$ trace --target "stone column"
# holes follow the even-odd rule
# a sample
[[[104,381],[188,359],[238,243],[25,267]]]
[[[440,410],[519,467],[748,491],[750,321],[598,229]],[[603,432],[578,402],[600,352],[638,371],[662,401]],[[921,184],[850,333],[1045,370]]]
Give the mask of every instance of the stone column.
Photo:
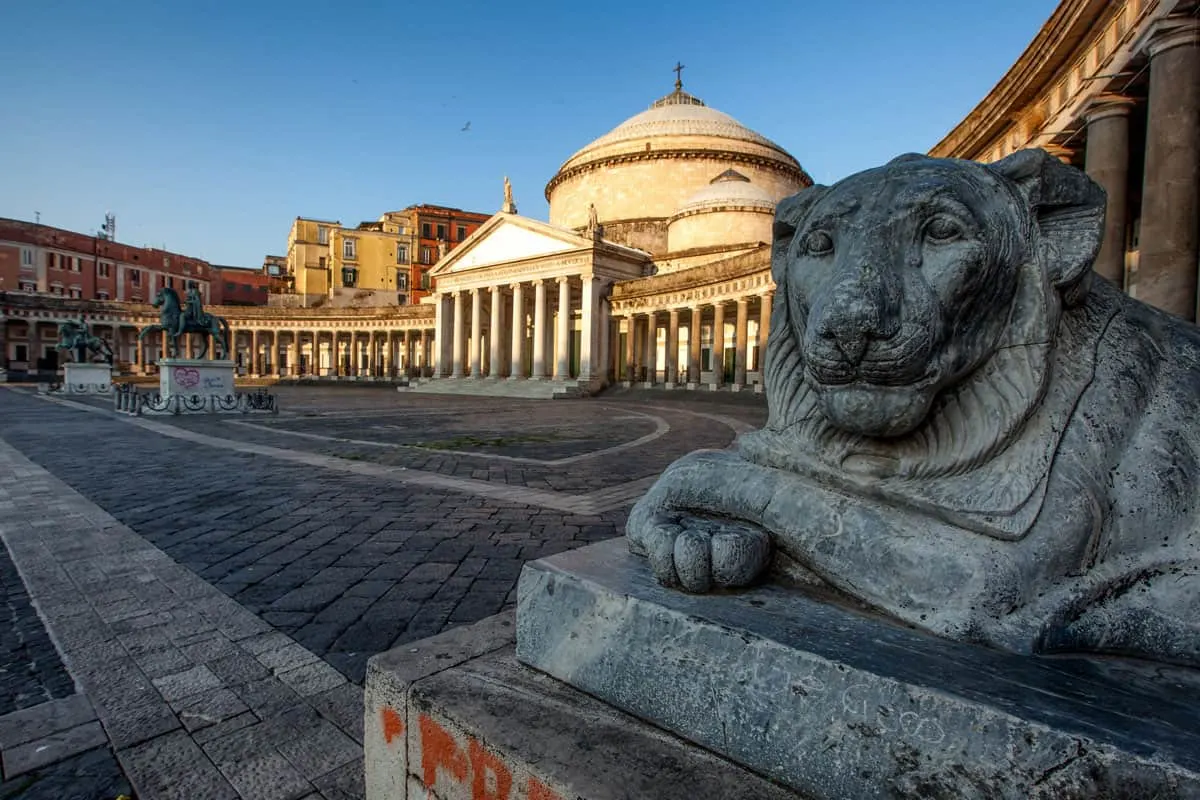
[[[557,321],[556,331],[555,352],[556,361],[555,365],[554,378],[560,380],[570,380],[569,342],[571,317],[570,306],[570,282],[568,277],[557,277],[558,288]]]
[[[665,358],[665,383],[667,388],[673,388],[676,384],[678,377],[679,323],[680,317],[678,308],[671,308],[668,314],[668,321]]]
[[[511,285],[512,297],[511,358],[509,379],[525,378],[524,365],[524,351],[526,335],[524,294],[523,289],[523,284],[517,283]]]
[[[495,379],[501,378],[503,374],[502,359],[502,347],[503,339],[502,332],[504,312],[504,297],[500,285],[493,285],[491,289],[491,302],[489,332],[490,357],[489,362],[488,377]]]
[[[724,304],[718,301],[714,306],[713,346],[712,350],[713,360],[713,373],[712,384],[715,388],[724,384]]]
[[[459,290],[454,293],[453,317],[451,323],[453,331],[453,360],[452,377],[459,378],[464,377],[464,326],[463,291]]]
[[[470,336],[470,377],[475,378],[481,377],[482,352],[482,291],[478,289],[471,289],[472,310]]]
[[[756,368],[761,373],[765,373],[767,348],[773,302],[773,292],[768,291],[760,296],[760,315],[758,331],[758,352]],[[765,374],[762,379],[765,381]]]
[[[258,329],[252,329],[250,338],[251,354],[249,369],[251,375],[256,377],[261,375],[260,345]]]
[[[596,303],[598,320],[595,327],[598,332],[598,362],[601,366],[600,378],[605,386],[609,383],[611,376],[615,375],[615,349],[614,344],[616,337],[614,332],[615,328],[611,314],[611,305],[605,296],[604,286],[597,286],[597,299]]]
[[[1129,161],[1129,117],[1134,101],[1121,96],[1103,95],[1091,103],[1085,113],[1087,129],[1086,171],[1107,193],[1105,228],[1101,248],[1094,264],[1095,271],[1119,288],[1124,289],[1125,273],[1125,235],[1127,215],[1127,192]]]
[[[320,329],[312,329],[311,335],[309,374],[315,376],[319,376],[320,372],[320,337],[319,339]]]
[[[579,377],[581,381],[590,381],[600,373],[599,346],[597,335],[599,319],[599,303],[598,280],[593,276],[584,275],[582,279],[581,300],[581,339]]]
[[[545,280],[534,280],[535,294],[534,329],[533,336],[532,379],[538,380],[546,378],[547,302]]]
[[[689,384],[699,384],[702,369],[701,360],[701,340],[702,336],[701,327],[702,314],[700,305],[696,304],[690,310],[689,343],[688,375],[687,379]]]
[[[735,363],[734,386],[739,389],[746,386],[748,335],[748,298],[743,297],[736,300]]]
[[[636,316],[631,313],[626,315],[626,320],[627,332],[625,346],[625,381],[632,385],[636,378],[635,353],[636,323]]]
[[[1198,249],[1200,242],[1200,20],[1191,17],[1167,18],[1156,24],[1147,43],[1150,60],[1147,136],[1136,297],[1186,320],[1196,320]]]
[[[418,357],[416,365],[417,370],[416,375],[422,376],[426,369],[430,351],[429,342],[427,335],[427,330],[423,328],[419,331],[418,338]]]
[[[139,338],[135,339],[136,345],[136,352],[137,370],[138,374],[145,375],[147,366],[146,361],[146,348],[143,340]],[[140,329],[138,333],[140,337]]]
[[[646,384],[651,385],[657,382],[657,316],[655,312],[647,312],[645,354]]]

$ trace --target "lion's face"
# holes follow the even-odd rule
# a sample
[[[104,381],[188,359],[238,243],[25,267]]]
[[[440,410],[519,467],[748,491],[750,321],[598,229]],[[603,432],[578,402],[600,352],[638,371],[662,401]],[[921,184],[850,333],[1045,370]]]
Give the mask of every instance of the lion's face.
[[[1030,211],[1010,184],[981,164],[910,157],[850,177],[828,188],[803,212],[783,253],[791,328],[800,348],[804,368],[825,416],[838,428],[867,436],[890,437],[912,432],[926,417],[938,392],[962,380],[996,350],[1009,317],[1030,224]]]

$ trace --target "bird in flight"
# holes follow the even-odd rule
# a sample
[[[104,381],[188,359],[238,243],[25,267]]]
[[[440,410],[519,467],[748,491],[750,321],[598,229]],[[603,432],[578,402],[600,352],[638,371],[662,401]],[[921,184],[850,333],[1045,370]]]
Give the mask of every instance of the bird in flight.
[[[461,130],[461,132],[466,132],[470,130],[470,125],[472,124],[468,120]]]

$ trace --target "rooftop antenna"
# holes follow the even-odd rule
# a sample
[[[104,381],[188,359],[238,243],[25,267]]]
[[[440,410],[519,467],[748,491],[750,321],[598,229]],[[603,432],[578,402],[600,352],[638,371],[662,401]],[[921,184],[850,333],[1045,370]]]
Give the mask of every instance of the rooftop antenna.
[[[35,211],[35,224],[40,224],[40,211]]]
[[[101,227],[107,240],[115,242],[116,238],[115,232],[116,228],[115,215],[111,212],[106,212],[104,225]]]

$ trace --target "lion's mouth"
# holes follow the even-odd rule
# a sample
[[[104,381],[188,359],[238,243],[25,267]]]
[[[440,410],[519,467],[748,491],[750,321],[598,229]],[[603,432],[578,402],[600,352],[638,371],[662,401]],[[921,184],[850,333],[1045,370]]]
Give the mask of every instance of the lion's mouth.
[[[811,379],[819,385],[833,387],[867,389],[875,387],[885,388],[908,387],[919,389],[927,388],[937,380],[937,371],[933,366],[919,362],[905,364],[890,360],[876,360],[865,359],[856,366],[844,360],[811,355],[805,362],[805,369]]]

